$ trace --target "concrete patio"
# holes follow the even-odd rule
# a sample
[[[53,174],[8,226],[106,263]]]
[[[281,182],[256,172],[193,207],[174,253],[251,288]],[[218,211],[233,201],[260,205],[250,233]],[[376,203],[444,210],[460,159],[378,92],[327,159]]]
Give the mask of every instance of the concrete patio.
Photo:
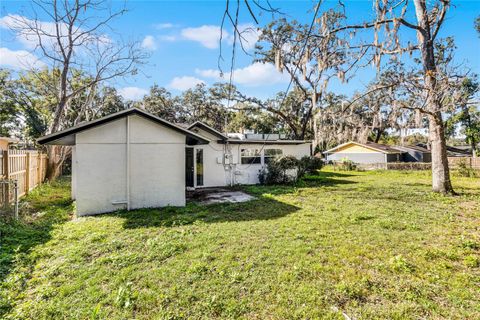
[[[191,191],[187,191],[187,201],[191,201],[197,203],[206,205],[210,204],[223,203],[237,203],[250,201],[256,198],[242,191],[236,190],[232,190],[225,188],[203,188]]]

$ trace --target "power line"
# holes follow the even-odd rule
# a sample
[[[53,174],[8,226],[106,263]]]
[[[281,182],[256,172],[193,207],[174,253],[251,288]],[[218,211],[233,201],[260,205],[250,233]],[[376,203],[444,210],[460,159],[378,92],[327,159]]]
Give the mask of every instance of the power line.
[[[308,41],[312,32],[315,21],[318,14],[319,10],[322,0],[319,0],[317,5],[315,9],[314,15],[309,27],[305,40],[305,42],[300,53],[300,57],[303,57],[307,46],[308,45]],[[285,91],[281,103],[280,101],[280,105],[283,105],[284,102],[290,89],[293,82],[294,77],[298,69],[299,64],[297,63],[295,66],[294,72],[293,72],[289,83]],[[265,139],[265,140],[261,148],[259,153],[261,154],[261,153],[265,147],[267,141],[270,135],[270,132]],[[252,159],[252,163],[250,163],[246,169],[247,169],[253,164],[253,160]]]

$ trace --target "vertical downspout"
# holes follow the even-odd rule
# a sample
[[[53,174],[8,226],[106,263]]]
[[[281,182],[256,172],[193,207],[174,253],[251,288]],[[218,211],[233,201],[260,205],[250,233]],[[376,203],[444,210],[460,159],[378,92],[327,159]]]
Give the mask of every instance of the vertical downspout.
[[[130,116],[127,116],[126,119],[126,194],[127,210],[130,210],[130,158],[130,122],[129,120]]]

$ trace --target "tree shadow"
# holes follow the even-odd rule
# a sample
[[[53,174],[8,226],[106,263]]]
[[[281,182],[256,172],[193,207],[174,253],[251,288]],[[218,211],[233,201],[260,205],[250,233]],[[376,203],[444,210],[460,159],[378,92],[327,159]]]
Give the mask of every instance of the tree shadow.
[[[113,216],[125,219],[124,228],[167,227],[173,227],[193,224],[197,222],[208,223],[234,222],[260,220],[271,220],[280,218],[288,215],[298,210],[298,207],[285,203],[276,200],[268,197],[259,196],[254,200],[238,203],[223,203],[203,205],[193,202],[188,203],[186,207],[169,207],[153,209],[141,209],[130,211],[120,211],[116,213],[105,214],[108,216]]]
[[[51,239],[51,232],[55,225],[64,223],[71,219],[73,211],[73,202],[70,198],[70,191],[68,178],[61,178],[59,181],[46,185],[41,186],[33,191],[20,202],[20,220],[6,219],[0,220],[0,284],[4,281],[12,271],[13,268],[19,268],[28,278],[28,273],[34,268],[34,261],[27,255],[37,246],[46,243]],[[0,318],[7,313],[11,306],[8,301],[0,302]]]
[[[338,186],[339,185],[353,185],[358,183],[358,182],[343,178],[356,176],[354,174],[331,172],[325,172],[321,171],[316,175],[309,175],[303,178],[299,181],[291,184],[277,185],[269,185],[265,186],[263,185],[241,186],[240,188],[256,196],[264,194],[278,195],[292,193],[299,188],[314,188],[325,187],[329,188]]]

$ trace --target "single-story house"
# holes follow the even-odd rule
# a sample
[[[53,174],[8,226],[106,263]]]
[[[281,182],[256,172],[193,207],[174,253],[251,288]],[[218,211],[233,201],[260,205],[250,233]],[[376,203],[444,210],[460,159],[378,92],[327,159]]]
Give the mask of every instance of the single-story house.
[[[286,140],[250,140],[240,137],[232,138],[200,122],[196,122],[187,128],[172,123],[136,108],[132,108],[37,139],[40,144],[63,145],[72,146],[72,198],[76,200],[77,215],[86,215],[114,211],[120,209],[132,209],[149,207],[184,206],[186,201],[185,192],[187,187],[207,187],[258,183],[258,172],[269,160],[280,155],[293,155],[299,158],[310,153],[310,143],[306,141]]]
[[[346,159],[356,163],[365,164],[395,162],[402,161],[402,151],[401,151],[389,146],[371,142],[361,143],[350,141],[351,142],[344,143],[324,152],[327,162],[334,161],[341,161]]]
[[[401,146],[395,145],[394,148],[403,152],[402,161],[405,162],[419,162],[430,163],[431,161],[431,151],[425,148],[417,146]]]

